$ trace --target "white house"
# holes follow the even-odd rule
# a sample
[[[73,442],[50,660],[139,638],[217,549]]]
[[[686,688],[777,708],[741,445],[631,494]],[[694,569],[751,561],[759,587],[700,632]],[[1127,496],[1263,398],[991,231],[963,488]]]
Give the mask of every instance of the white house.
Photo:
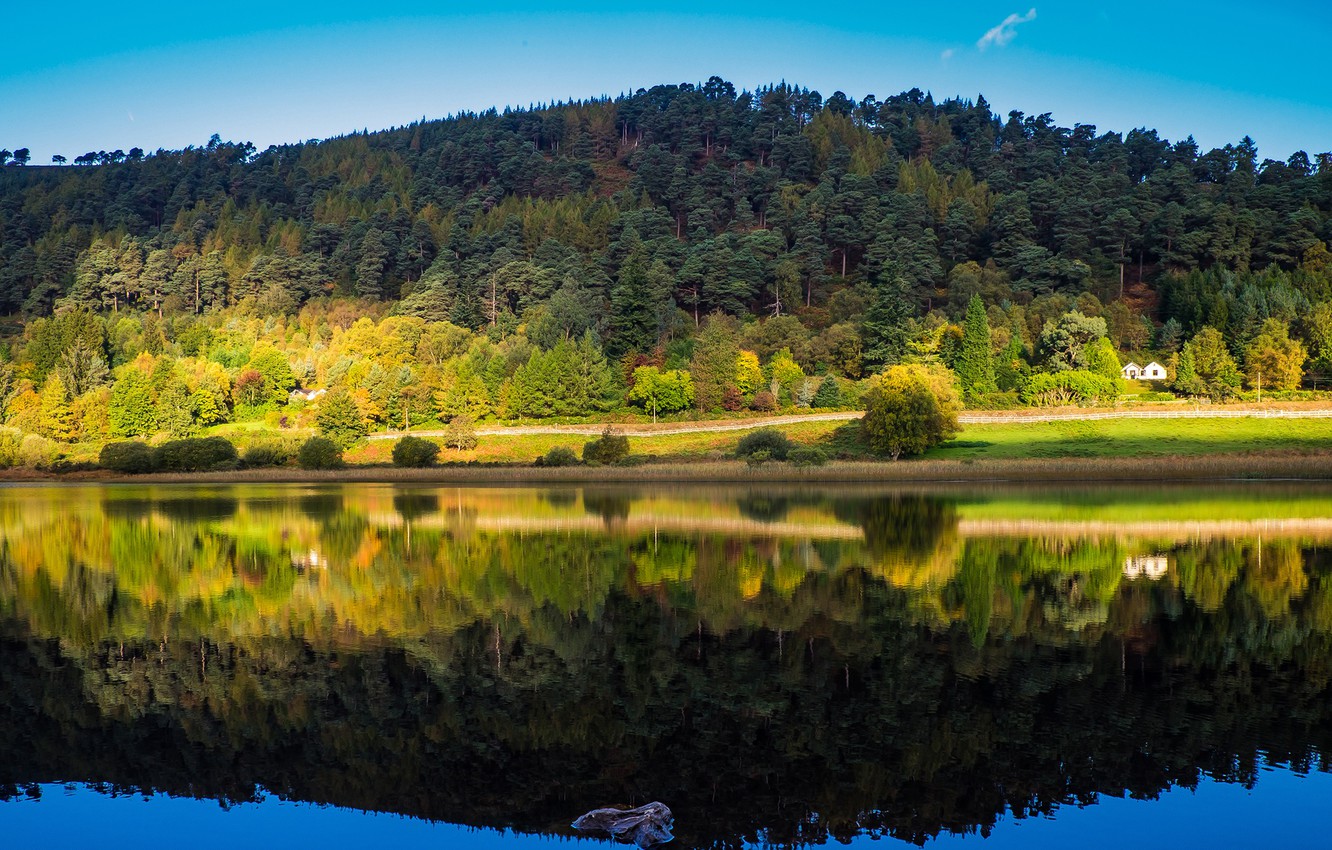
[[[1166,368],[1157,362],[1153,361],[1143,368],[1134,362],[1123,365],[1121,372],[1122,377],[1127,380],[1165,380],[1167,376]]]
[[[291,390],[290,397],[292,400],[313,401],[323,395],[328,391],[324,389],[312,390],[307,390],[299,387]]]
[[[1154,361],[1142,369],[1141,378],[1145,380],[1165,380],[1167,377],[1167,372],[1164,366]]]

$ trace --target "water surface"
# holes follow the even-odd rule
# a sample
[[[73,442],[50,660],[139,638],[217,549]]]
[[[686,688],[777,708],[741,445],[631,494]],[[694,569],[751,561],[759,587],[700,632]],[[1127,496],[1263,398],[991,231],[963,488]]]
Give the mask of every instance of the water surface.
[[[360,485],[0,488],[0,742],[0,823],[14,836],[133,835],[105,825],[153,822],[148,839],[215,840],[243,834],[336,846],[440,839],[480,846],[547,843],[587,808],[661,800],[674,809],[679,846],[816,843],[879,838],[993,848],[1121,840],[1152,824],[1140,847],[1172,835],[1292,842],[1320,834],[1332,735],[1332,490],[1308,484],[1136,489],[439,488]]]

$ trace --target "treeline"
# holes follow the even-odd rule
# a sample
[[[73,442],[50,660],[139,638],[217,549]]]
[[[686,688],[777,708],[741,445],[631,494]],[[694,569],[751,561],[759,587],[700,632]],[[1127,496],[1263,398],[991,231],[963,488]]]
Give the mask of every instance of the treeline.
[[[898,361],[941,363],[957,372],[963,397],[970,406],[1106,402],[1122,392],[1118,363],[1162,361],[1177,392],[1225,398],[1244,388],[1294,389],[1322,379],[1332,361],[1332,161],[1327,154],[1261,161],[1251,139],[1206,152],[1141,129],[1125,134],[1056,126],[1047,115],[994,115],[983,99],[937,101],[918,91],[858,101],[784,85],[744,93],[715,77],[703,85],[660,86],[615,98],[457,116],[376,133],[259,150],[219,139],[181,151],[90,153],[93,167],[0,169],[0,309],[20,314],[0,355],[0,399],[9,424],[54,441],[183,432],[280,408],[296,384],[352,395],[366,427],[404,427],[433,418],[583,416],[633,408],[652,413],[856,405],[865,378]]]

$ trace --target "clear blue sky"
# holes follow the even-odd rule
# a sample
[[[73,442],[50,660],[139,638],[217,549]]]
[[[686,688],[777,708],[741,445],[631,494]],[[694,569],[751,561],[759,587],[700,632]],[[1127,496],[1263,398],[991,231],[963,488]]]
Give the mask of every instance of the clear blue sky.
[[[889,95],[917,85],[940,97],[983,93],[998,111],[1051,112],[1060,124],[1093,123],[1103,130],[1153,126],[1173,141],[1193,133],[1204,150],[1252,135],[1262,157],[1284,158],[1299,148],[1314,153],[1332,149],[1332,100],[1326,96],[1328,44],[1332,44],[1332,2],[1178,3],[1127,0],[1054,4],[1040,0],[913,2],[700,3],[687,0],[653,6],[605,2],[542,4],[509,0],[469,4],[409,0],[387,3],[162,4],[150,1],[133,5],[21,3],[7,7],[0,25],[0,148],[30,147],[35,164],[92,150],[177,148],[205,142],[211,133],[260,146],[390,126],[464,110],[608,94],[663,82],[698,82],[716,73],[745,88],[783,79],[830,93]]]

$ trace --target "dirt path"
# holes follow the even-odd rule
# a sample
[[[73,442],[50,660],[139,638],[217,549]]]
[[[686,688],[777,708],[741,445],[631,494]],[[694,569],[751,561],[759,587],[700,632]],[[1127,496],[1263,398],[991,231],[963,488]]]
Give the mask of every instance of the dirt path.
[[[1179,407],[1172,409],[1068,409],[1051,410],[1029,409],[1009,411],[978,411],[959,415],[959,424],[1002,424],[1123,419],[1196,419],[1219,418],[1332,418],[1332,408],[1309,408],[1295,407],[1277,408]],[[627,436],[663,436],[693,433],[744,431],[763,427],[825,421],[849,421],[861,418],[862,411],[791,415],[746,419],[648,424],[644,423],[615,424],[616,431]],[[477,428],[477,436],[514,436],[547,434],[593,436],[602,434],[606,424],[540,425]],[[369,435],[370,440],[397,439],[402,432],[384,432]],[[444,430],[411,431],[412,436],[439,437],[446,435]]]
[[[720,420],[678,423],[638,424],[615,424],[616,431],[627,436],[662,436],[691,433],[720,432],[749,430],[769,426],[824,421],[846,421],[858,419],[863,416],[861,411],[795,415],[736,420]],[[597,436],[603,432],[606,423],[575,425],[544,425],[476,428],[477,436],[555,434]],[[411,431],[412,436],[429,437],[445,436],[444,430]],[[399,432],[370,434],[369,439],[395,439],[403,435]]]

